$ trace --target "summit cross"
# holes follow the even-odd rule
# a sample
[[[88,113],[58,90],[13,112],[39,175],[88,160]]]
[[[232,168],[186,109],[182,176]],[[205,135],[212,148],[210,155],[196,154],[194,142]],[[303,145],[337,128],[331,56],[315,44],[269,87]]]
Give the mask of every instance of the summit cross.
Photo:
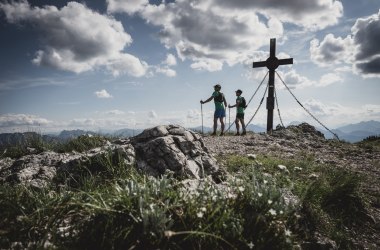
[[[275,101],[274,97],[275,71],[278,67],[278,66],[282,65],[293,64],[293,58],[283,59],[279,59],[275,56],[276,52],[276,40],[277,39],[274,38],[270,39],[270,56],[266,61],[254,62],[253,63],[253,68],[263,67],[267,67],[269,70],[269,83],[268,81],[269,87],[268,94],[267,98],[266,107],[268,111],[267,116],[267,133],[271,133],[273,129],[273,113]]]

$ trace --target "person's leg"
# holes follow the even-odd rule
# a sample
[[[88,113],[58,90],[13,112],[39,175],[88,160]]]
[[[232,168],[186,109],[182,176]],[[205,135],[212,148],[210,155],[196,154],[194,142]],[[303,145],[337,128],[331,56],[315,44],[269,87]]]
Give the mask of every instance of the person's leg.
[[[217,125],[217,119],[219,118],[215,117],[214,118],[213,131],[212,135],[216,135]]]
[[[221,129],[221,135],[224,135],[224,130],[225,126],[224,121],[224,117],[220,117]]]
[[[242,118],[240,118],[240,122],[242,127],[243,133],[242,131],[242,135],[245,135],[246,134],[246,130],[245,126],[244,117]]]
[[[235,122],[237,132],[236,135],[240,135],[240,131],[238,130],[240,130],[239,123],[239,118],[236,117]]]

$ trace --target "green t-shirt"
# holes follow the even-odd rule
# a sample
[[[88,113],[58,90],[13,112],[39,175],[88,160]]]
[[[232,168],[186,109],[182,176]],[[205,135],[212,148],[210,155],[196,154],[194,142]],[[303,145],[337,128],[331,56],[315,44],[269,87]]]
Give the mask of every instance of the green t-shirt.
[[[240,96],[238,96],[236,100],[237,106],[237,113],[242,114],[244,114],[244,107],[241,107],[240,104],[242,101],[242,97]]]
[[[224,109],[224,105],[223,102],[215,101],[216,98],[220,95],[221,95],[223,94],[217,91],[216,91],[214,92],[213,92],[212,96],[214,97],[215,109]]]

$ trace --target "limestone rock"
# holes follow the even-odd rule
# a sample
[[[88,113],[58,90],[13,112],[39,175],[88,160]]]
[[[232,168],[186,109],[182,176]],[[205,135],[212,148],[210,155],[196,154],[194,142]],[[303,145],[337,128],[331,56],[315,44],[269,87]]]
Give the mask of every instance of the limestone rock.
[[[49,185],[54,179],[58,173],[69,173],[69,176],[73,174],[78,166],[82,165],[94,158],[107,154],[119,157],[123,160],[125,164],[132,164],[135,160],[135,154],[134,149],[128,141],[118,141],[113,144],[107,144],[103,147],[95,148],[83,153],[74,152],[68,153],[58,153],[50,151],[43,152],[39,154],[33,154],[24,156],[16,160],[13,160],[9,158],[1,159],[0,162],[0,183],[7,182],[19,183],[36,188],[43,188]]]
[[[169,125],[165,126],[159,126],[145,130],[139,135],[132,138],[131,142],[135,149],[138,168],[154,176],[158,176],[163,174],[167,171],[172,171],[177,176],[183,178],[202,178],[207,175],[211,175],[214,179],[220,174],[220,170],[216,163],[216,160],[209,154],[207,149],[204,145],[202,138],[195,132],[187,130],[180,126]]]

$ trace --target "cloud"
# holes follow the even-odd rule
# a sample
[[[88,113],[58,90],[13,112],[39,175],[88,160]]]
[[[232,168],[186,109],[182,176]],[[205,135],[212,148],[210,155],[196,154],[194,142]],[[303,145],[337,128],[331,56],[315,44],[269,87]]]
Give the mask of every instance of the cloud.
[[[165,61],[162,63],[169,66],[173,66],[177,64],[177,62],[176,57],[172,54],[168,54]]]
[[[160,73],[165,75],[169,77],[175,77],[176,75],[176,71],[167,67],[157,67],[156,70],[157,73]]]
[[[176,57],[172,54],[167,54],[167,56],[165,60],[161,62],[161,64],[152,68],[155,68],[156,73],[160,73],[165,75],[169,77],[175,77],[176,75],[176,71],[169,67],[174,66],[178,63],[177,62]]]
[[[118,0],[108,0],[108,9],[110,13],[123,11],[130,15],[138,14],[149,23],[160,28],[159,37],[162,43],[168,48],[176,49],[178,57],[182,60],[190,60],[194,62],[190,65],[193,69],[200,70],[214,71],[221,70],[224,64],[231,66],[244,61],[248,56],[267,43],[270,37],[282,37],[284,32],[283,23],[290,23],[306,29],[322,29],[328,26],[336,24],[343,13],[343,7],[341,1],[329,0],[311,0],[307,1],[293,0],[288,1],[276,0],[259,0],[253,1],[239,0],[235,1],[225,0],[191,0],[163,1],[159,4],[149,4],[147,0],[130,2]]]
[[[354,72],[364,77],[380,77],[380,9],[378,13],[364,18],[357,19],[351,30],[351,34],[346,37],[347,38],[336,37],[332,34],[328,34],[321,43],[316,39],[312,40],[310,48],[311,58],[314,62],[321,66],[327,66],[343,64],[351,64]]]
[[[343,16],[343,6],[340,1],[332,0],[307,0],[309,1],[291,0],[284,1],[280,0],[253,0],[255,1],[239,0],[232,1],[228,0],[214,0],[214,3],[217,3],[224,8],[234,9],[241,11],[253,10],[267,16],[274,16],[283,22],[291,23],[309,29],[321,29],[338,23],[338,19]]]
[[[39,37],[44,47],[37,51],[32,62],[38,65],[49,66],[58,69],[78,73],[93,70],[99,67],[105,67],[112,72],[115,76],[126,73],[136,77],[143,76],[147,69],[147,64],[134,56],[123,52],[124,48],[129,46],[132,42],[132,38],[124,29],[122,23],[107,15],[102,15],[91,10],[83,4],[76,2],[69,2],[59,10],[56,6],[32,7],[26,0],[20,2],[0,3],[0,11],[4,12],[7,21],[14,24],[23,23],[30,24],[30,27],[39,32]]]
[[[123,115],[126,113],[123,111],[119,110],[115,109],[117,110],[111,110],[104,112],[106,115]]]
[[[338,82],[342,82],[343,79],[339,74],[335,73],[330,73],[323,75],[320,80],[318,84],[318,86],[323,87],[325,87]]]
[[[94,92],[95,95],[99,98],[105,99],[112,98],[114,97],[108,93],[105,89],[102,89],[102,90]]]
[[[39,117],[39,116],[27,114],[3,114],[5,115],[0,115],[0,127],[10,127],[17,126],[15,127],[26,126],[43,126],[52,123],[52,122],[44,118]]]
[[[117,76],[125,74],[128,74],[135,77],[140,77],[145,75],[148,71],[149,66],[146,62],[142,61],[136,57],[132,55],[128,54],[119,54],[121,55],[117,58],[109,60],[106,65],[107,69],[111,72],[113,76]]]
[[[275,18],[269,18],[263,24],[256,13],[244,11],[236,11],[231,13],[225,9],[222,12],[215,9],[219,4],[210,0],[200,1],[179,0],[171,3],[165,2],[158,5],[152,4],[145,5],[135,12],[149,23],[160,28],[159,37],[161,42],[168,48],[175,49],[178,57],[182,60],[189,60],[193,61],[192,68],[199,70],[207,70],[212,71],[221,70],[224,63],[231,65],[241,62],[251,53],[252,53],[263,45],[268,43],[269,38],[274,36],[279,38],[283,33],[282,23]],[[113,8],[108,8],[111,13]],[[126,1],[124,4],[129,5]]]
[[[150,112],[149,110],[148,116],[149,118],[154,119],[158,117],[157,113],[153,110],[151,110]]]
[[[316,82],[312,81],[306,77],[303,76],[299,74],[294,70],[293,69],[286,72],[284,72],[278,71],[279,74],[281,78],[290,89],[301,88],[303,88],[308,87],[313,85],[317,85]],[[280,78],[279,80],[277,75],[275,76],[278,80],[277,81],[278,84],[276,85],[280,88],[284,88],[283,84],[280,84]]]
[[[310,50],[311,60],[321,66],[331,66],[331,64],[338,64],[350,62],[354,59],[352,53],[354,46],[352,38],[348,36],[344,39],[340,37],[335,38],[333,34],[327,34],[321,43],[318,39],[313,39],[310,43]]]
[[[113,13],[121,12],[125,12],[129,14],[132,14],[141,10],[147,5],[149,4],[149,0],[127,0],[129,1],[121,0],[106,0],[108,12]]]

